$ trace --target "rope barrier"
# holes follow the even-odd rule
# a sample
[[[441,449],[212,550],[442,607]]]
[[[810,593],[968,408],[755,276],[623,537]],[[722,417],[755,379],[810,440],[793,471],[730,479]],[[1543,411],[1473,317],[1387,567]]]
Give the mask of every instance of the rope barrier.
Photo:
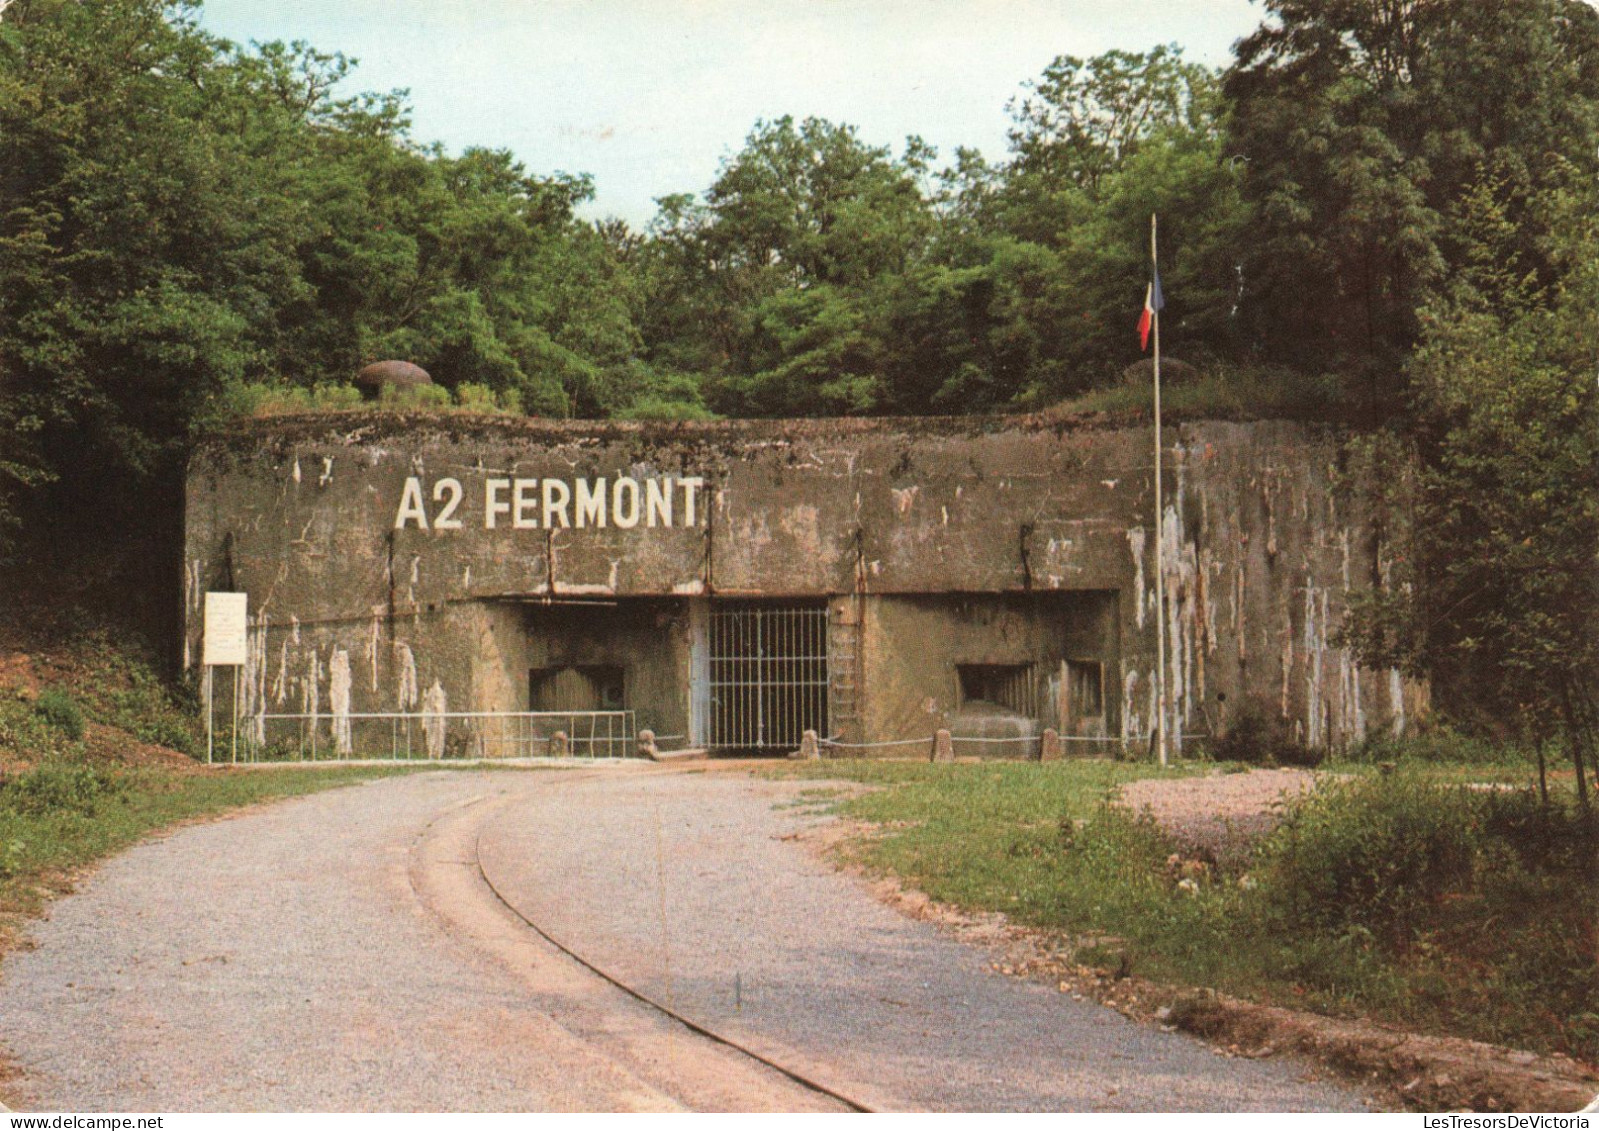
[[[930,745],[933,740],[931,735],[925,738],[884,741],[869,743],[848,743],[840,742],[830,739],[818,739],[818,745],[848,749],[866,749],[910,745]]]
[[[981,742],[985,743],[1008,742],[1040,742],[1044,740],[1040,735],[1028,737],[997,737],[989,738],[974,736],[952,736],[952,742]],[[1117,737],[1073,736],[1061,735],[1057,737],[1059,742],[1102,743],[1113,743],[1120,744],[1123,740]]]
[[[818,739],[819,746],[847,749],[869,749],[913,745],[931,745],[935,737],[930,735],[924,738],[918,738],[861,743],[847,743],[828,738]],[[959,736],[951,735],[951,743],[1042,743],[1043,735],[1001,737]],[[1086,736],[1058,735],[1057,740],[1062,743],[1086,743],[1122,745],[1126,742],[1136,742],[1140,740],[1137,736],[1126,740],[1119,737],[1106,736],[1102,737]],[[1197,740],[1209,738],[1208,733],[1182,735],[1183,740]]]
[[[935,736],[919,738],[862,743],[847,743],[829,739],[818,739],[818,745],[848,749],[865,749],[912,745],[931,745]],[[1042,736],[996,737],[951,736],[952,743],[1039,743],[1043,741]],[[1077,736],[1060,736],[1060,742],[1120,743],[1120,738]]]

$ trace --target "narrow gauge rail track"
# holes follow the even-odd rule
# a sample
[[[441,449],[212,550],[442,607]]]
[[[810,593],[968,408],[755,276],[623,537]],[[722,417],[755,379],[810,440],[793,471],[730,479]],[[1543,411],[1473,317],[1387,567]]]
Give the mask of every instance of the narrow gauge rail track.
[[[589,959],[536,923],[510,902],[495,884],[483,866],[480,851],[475,856],[478,874],[502,906],[553,947],[598,977],[647,1007],[671,1019],[697,1035],[726,1047],[812,1091],[836,1100],[857,1113],[875,1113],[876,1109],[854,1099],[842,1092],[757,1052],[744,1044],[665,1005]]]
[[[654,1014],[698,1038],[725,1049],[763,1071],[777,1075],[807,1092],[834,1102],[853,1112],[874,1113],[882,1109],[817,1078],[815,1074],[780,1062],[778,1057],[751,1047],[749,1043],[692,1018],[663,1003],[583,953],[572,943],[557,937],[512,902],[484,865],[482,848],[483,828],[512,798],[493,804],[486,794],[457,804],[436,817],[419,832],[408,871],[413,891],[424,905],[445,921],[459,923],[458,917],[443,908],[435,876],[433,883],[424,874],[427,864],[463,867],[471,881],[478,883],[494,903],[521,927],[592,977],[615,989]],[[595,769],[531,778],[526,784],[541,788],[556,787],[604,775],[608,771]],[[442,824],[448,828],[447,849],[431,861],[423,859],[423,850]],[[476,809],[471,828],[449,828]],[[656,773],[685,772],[678,767],[661,767]],[[466,849],[467,860],[455,855]]]

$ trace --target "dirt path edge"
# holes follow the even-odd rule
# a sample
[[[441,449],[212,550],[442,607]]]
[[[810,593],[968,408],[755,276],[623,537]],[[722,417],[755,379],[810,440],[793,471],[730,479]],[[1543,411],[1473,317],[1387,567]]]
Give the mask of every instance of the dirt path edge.
[[[1568,1057],[1546,1056],[1465,1039],[1414,1034],[1362,1020],[1344,1020],[1243,1001],[1214,992],[1192,991],[1176,996],[1166,1015],[1169,1023],[1243,1055],[1254,1056],[1286,1052],[1308,1056],[1350,1078],[1378,1085],[1399,1107],[1430,1111],[1467,1109],[1476,1112],[1576,1112],[1588,1105],[1599,1091],[1599,1079]]]

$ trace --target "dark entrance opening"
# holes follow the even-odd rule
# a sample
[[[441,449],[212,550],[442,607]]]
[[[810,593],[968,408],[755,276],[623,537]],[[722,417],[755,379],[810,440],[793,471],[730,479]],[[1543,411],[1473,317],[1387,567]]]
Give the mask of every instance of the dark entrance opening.
[[[963,709],[979,704],[990,704],[1030,718],[1038,715],[1037,679],[1034,664],[957,664],[960,705]]]
[[[709,640],[709,745],[721,752],[747,754],[779,754],[797,748],[806,729],[828,737],[828,615],[825,603],[720,602],[711,609]]]
[[[531,710],[537,712],[578,711],[617,711],[626,709],[627,701],[624,668],[614,665],[574,665],[559,667],[533,668],[529,674],[529,702]]]
[[[1078,731],[1083,726],[1096,726],[1103,731],[1106,716],[1103,682],[1103,665],[1097,661],[1068,660],[1064,662],[1065,674],[1066,714],[1074,723],[1073,732]]]

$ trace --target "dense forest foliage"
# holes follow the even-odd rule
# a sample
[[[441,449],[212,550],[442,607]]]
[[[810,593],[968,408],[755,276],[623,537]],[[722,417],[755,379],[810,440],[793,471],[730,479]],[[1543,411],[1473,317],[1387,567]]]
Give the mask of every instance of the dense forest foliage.
[[[1594,379],[1599,359],[1599,13],[1579,0],[1264,0],[1263,22],[1224,71],[1190,63],[1176,46],[1056,59],[1012,99],[1007,152],[939,154],[914,136],[897,149],[816,117],[760,121],[705,188],[664,197],[646,230],[579,217],[593,186],[584,176],[533,172],[506,151],[449,152],[411,136],[403,94],[360,95],[350,60],[300,43],[239,47],[201,31],[192,0],[13,0],[0,19],[0,540],[33,572],[126,578],[128,560],[171,564],[184,453],[193,434],[236,409],[242,390],[344,384],[362,363],[392,356],[421,363],[443,387],[538,414],[641,417],[978,412],[1038,407],[1115,382],[1140,353],[1133,329],[1147,276],[1149,215],[1161,215],[1165,347],[1225,384],[1277,380],[1320,392],[1306,410],[1388,428],[1388,440],[1423,456],[1420,548],[1350,632],[1367,656],[1456,673],[1478,698],[1569,720],[1590,712],[1598,649],[1571,611],[1593,610],[1599,498]]]

